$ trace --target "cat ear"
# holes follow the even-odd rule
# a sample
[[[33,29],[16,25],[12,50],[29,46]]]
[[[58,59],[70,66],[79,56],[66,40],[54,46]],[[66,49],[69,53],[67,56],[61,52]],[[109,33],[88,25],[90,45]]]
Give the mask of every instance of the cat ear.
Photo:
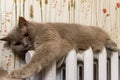
[[[11,39],[7,36],[5,37],[0,39],[0,40],[9,42],[10,40]]]
[[[24,19],[26,18],[20,17],[19,18],[19,23],[18,21],[20,32],[21,30],[22,34],[26,33],[28,31],[27,20]]]
[[[21,26],[26,25],[27,21],[28,20],[24,20],[26,19],[22,17],[19,17],[19,23],[18,21],[20,27]]]
[[[5,37],[0,39],[0,40],[5,41],[7,42],[5,42],[3,47],[9,49],[10,48],[10,44],[11,40],[9,36],[7,36]]]

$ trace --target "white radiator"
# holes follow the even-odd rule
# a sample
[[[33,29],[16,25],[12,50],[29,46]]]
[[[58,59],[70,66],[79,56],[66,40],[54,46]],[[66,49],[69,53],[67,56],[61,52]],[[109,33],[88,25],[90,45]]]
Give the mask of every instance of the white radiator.
[[[53,62],[50,67],[49,67],[42,72],[43,73],[36,76],[35,74],[34,78],[30,78],[30,80],[119,80],[119,59],[118,52],[113,52],[111,58],[107,58],[107,55],[105,47],[99,54],[95,55],[94,56],[91,48],[89,48],[89,49],[81,53],[76,53],[74,49],[70,51],[67,57],[66,56],[65,64],[64,64],[58,69],[56,69],[56,62]],[[29,61],[32,56],[32,54],[35,52],[29,52],[28,54],[27,52],[26,58],[26,62],[30,62]]]

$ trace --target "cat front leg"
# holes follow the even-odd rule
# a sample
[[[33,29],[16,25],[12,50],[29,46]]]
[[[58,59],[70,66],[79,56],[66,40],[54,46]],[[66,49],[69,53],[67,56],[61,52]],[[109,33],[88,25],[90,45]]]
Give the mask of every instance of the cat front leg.
[[[49,42],[44,43],[37,48],[34,55],[33,56],[30,62],[22,68],[18,69],[15,70],[11,72],[9,76],[12,78],[24,79],[29,77],[34,74],[39,72],[44,68],[50,64],[50,63],[58,58],[59,58],[60,49],[60,45],[61,46],[59,42],[53,41],[49,41],[51,42],[47,41]]]
[[[37,73],[39,69],[40,71],[41,69],[41,68],[40,66],[38,70],[38,66],[34,64],[30,64],[32,63],[26,65],[22,68],[13,70],[9,75],[9,78],[21,79],[25,79],[29,77],[33,74]],[[32,71],[32,72],[31,73],[31,71]]]

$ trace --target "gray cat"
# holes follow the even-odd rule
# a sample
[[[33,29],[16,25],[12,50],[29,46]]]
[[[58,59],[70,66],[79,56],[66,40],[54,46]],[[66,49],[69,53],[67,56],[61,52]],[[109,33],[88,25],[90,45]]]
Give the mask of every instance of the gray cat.
[[[39,72],[50,64],[51,62],[56,61],[57,61],[62,58],[62,57],[67,55],[70,50],[74,48],[77,51],[81,50],[85,50],[91,47],[94,53],[96,53],[102,50],[104,46],[105,46],[107,50],[116,51],[117,51],[117,45],[112,41],[107,33],[101,29],[97,27],[89,26],[85,26],[77,24],[58,23],[41,23],[31,22],[26,20],[22,17],[20,17],[18,23],[10,33],[5,37],[0,40],[2,40],[7,42],[9,47],[16,53],[20,53],[24,54],[29,50],[35,50],[35,54],[33,56],[31,60],[28,64],[23,67],[19,69],[14,70],[10,73],[10,77],[14,78],[18,78],[23,79],[27,78],[34,74]]]

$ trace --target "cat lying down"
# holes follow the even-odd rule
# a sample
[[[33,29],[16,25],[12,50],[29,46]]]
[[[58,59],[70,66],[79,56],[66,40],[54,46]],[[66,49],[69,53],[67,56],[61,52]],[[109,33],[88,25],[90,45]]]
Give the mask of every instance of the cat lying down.
[[[117,47],[116,43],[113,42],[107,33],[103,30],[97,27],[90,26],[86,26],[78,24],[59,23],[40,23],[32,22],[28,21],[22,17],[20,17],[17,25],[15,25],[15,26],[7,36],[1,39],[1,40],[6,41],[8,46],[12,49],[14,53],[19,54],[24,54],[29,50],[34,50],[35,52],[35,53],[29,63],[27,64],[23,67],[19,69],[13,70],[9,75],[9,77],[13,78],[24,79],[29,77],[36,73],[40,72],[40,71],[46,67],[51,63],[54,61],[58,61],[59,60],[63,57],[67,55],[70,50],[74,49],[78,52],[80,50],[85,50],[91,47],[94,53],[98,53],[99,52],[103,49],[104,45],[106,49],[110,51],[117,51]]]
[[[12,79],[8,78],[8,71],[3,69],[0,69],[0,80],[24,80],[22,79]]]

